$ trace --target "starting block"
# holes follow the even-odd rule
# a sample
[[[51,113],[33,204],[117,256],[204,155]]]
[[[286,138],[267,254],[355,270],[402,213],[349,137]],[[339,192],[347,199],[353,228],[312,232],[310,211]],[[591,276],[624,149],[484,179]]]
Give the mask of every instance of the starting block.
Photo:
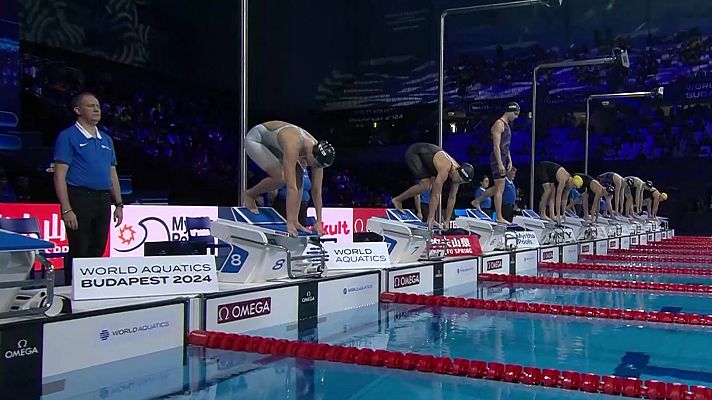
[[[508,230],[508,225],[498,223],[490,218],[487,214],[478,209],[466,209],[466,216],[460,216],[456,218],[455,223],[457,227],[461,228],[473,233],[478,236],[481,248],[484,253],[500,250],[513,250],[517,248],[517,234]]]
[[[47,314],[55,304],[54,287],[54,271],[52,265],[39,254],[40,250],[48,249],[54,247],[52,243],[0,229],[0,319],[30,315]],[[46,274],[44,279],[30,279],[30,274],[36,260],[40,262]],[[33,291],[23,290],[23,288],[43,288],[39,291]],[[26,301],[29,293],[36,298],[31,302]]]
[[[430,257],[429,244],[433,238],[434,233],[428,229],[428,225],[422,221],[409,210],[386,209],[386,218],[378,217],[372,217],[367,220],[366,227],[368,231],[381,235],[384,239],[388,246],[389,256],[391,264],[403,264],[412,263],[418,261],[423,253],[426,253],[426,257]]]
[[[611,218],[605,217],[599,214],[597,220],[596,225],[598,229],[597,238],[613,238],[622,236],[623,232],[622,225],[615,220]]]
[[[636,224],[631,219],[620,214],[616,213],[611,219],[617,223],[621,226],[621,236],[629,236],[632,234],[636,233],[637,229]]]
[[[595,239],[595,230],[593,224],[580,217],[575,213],[571,211],[567,211],[565,214],[566,218],[563,225],[573,231],[573,237],[577,240],[586,240],[584,241]]]
[[[274,279],[297,278],[314,278],[322,276],[326,269],[325,262],[327,255],[315,233],[298,232],[298,237],[289,237],[286,220],[272,208],[259,208],[259,213],[255,214],[244,207],[233,207],[232,212],[235,220],[219,219],[211,223],[211,235],[231,245],[231,252],[227,261],[218,273],[220,282],[233,282],[237,283],[260,282]]]
[[[628,225],[629,227],[630,234],[641,234],[645,232],[645,228],[646,220],[642,219],[638,215],[634,215],[630,217],[626,217],[621,215],[617,217],[624,223]]]
[[[528,209],[522,211],[522,215],[518,215],[514,217],[514,222],[519,225],[534,232],[540,244],[559,244],[576,241],[572,229],[563,225],[559,225],[555,222],[543,219],[533,210]]]

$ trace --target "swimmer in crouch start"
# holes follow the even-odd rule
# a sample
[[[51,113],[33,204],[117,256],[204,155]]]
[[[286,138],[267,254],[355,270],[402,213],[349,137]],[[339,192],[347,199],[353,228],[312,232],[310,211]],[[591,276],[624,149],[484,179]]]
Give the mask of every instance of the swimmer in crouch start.
[[[614,187],[612,186],[605,187],[597,180],[587,174],[577,173],[573,179],[582,183],[578,191],[582,196],[583,218],[595,223],[599,214],[600,204],[601,198],[605,198],[606,206],[609,210],[613,204],[611,199],[614,192]],[[589,192],[593,197],[593,201],[591,207],[589,207]],[[589,214],[589,208],[591,211]]]
[[[451,182],[448,196],[444,226],[448,227],[454,208],[459,184],[468,183],[474,178],[474,167],[468,163],[459,163],[440,147],[429,143],[414,143],[408,149],[405,156],[407,165],[412,174],[419,182],[392,199],[392,204],[401,211],[403,201],[412,198],[416,195],[430,190],[430,205],[427,218],[428,226],[431,230],[435,222],[435,214],[439,204],[444,184],[449,177]]]
[[[548,161],[544,161],[539,163],[536,169],[536,181],[542,185],[543,193],[539,203],[539,215],[544,219],[560,222],[568,201],[570,190],[575,187],[580,188],[582,183],[579,179],[575,181],[569,172],[560,165],[556,163]],[[547,213],[547,204],[549,209],[549,213]]]
[[[323,169],[334,163],[335,151],[332,145],[326,141],[319,141],[305,130],[295,125],[281,121],[269,121],[253,127],[247,134],[245,140],[245,149],[248,157],[269,175],[244,193],[244,205],[251,211],[257,213],[256,197],[285,186],[287,190],[286,203],[286,216],[288,232],[291,236],[297,235],[298,231],[310,232],[298,222],[298,218],[302,195],[303,164],[311,168],[311,196],[316,212],[316,230],[319,235],[323,235],[322,220],[322,193]]]

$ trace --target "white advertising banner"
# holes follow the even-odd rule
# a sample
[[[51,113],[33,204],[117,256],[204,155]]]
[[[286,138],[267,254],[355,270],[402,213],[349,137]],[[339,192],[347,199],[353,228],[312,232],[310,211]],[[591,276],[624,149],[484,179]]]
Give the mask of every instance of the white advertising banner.
[[[214,256],[192,255],[190,256],[129,257],[92,258],[76,258],[73,264],[73,300],[89,300],[118,298],[209,293],[218,292],[218,282]]]
[[[298,321],[298,295],[299,287],[297,285],[276,289],[266,290],[216,298],[206,299],[206,330],[234,333],[239,333],[253,330]]]
[[[579,253],[578,244],[567,245],[563,246],[563,258],[562,262],[570,263],[574,263],[578,262],[578,257]]]
[[[600,241],[596,241],[595,248],[596,253],[595,254],[599,255],[603,255],[608,254],[608,240],[598,240]]]
[[[383,242],[342,243],[325,242],[323,246],[328,253],[327,266],[330,269],[357,269],[387,267],[390,266],[390,262],[387,244]]]
[[[517,275],[537,275],[538,265],[538,251],[535,249],[527,251],[521,251],[516,253],[515,260],[515,270]]]
[[[143,246],[146,241],[151,242],[188,240],[188,232],[185,221],[185,217],[209,217],[212,222],[218,218],[218,207],[149,205],[126,205],[124,209],[124,218],[122,223],[117,227],[111,224],[110,233],[110,257],[125,256],[144,256]],[[208,230],[204,232],[194,232],[194,234],[203,235],[209,234]]]
[[[501,254],[503,255],[484,257],[482,260],[482,273],[509,274],[510,274],[510,254]]]
[[[42,376],[51,376],[67,372],[144,355],[183,346],[185,334],[185,305],[181,303],[117,313],[111,313],[90,317],[48,323],[44,325]]]
[[[433,291],[434,284],[433,279],[433,265],[427,265],[427,266],[403,269],[392,271],[388,271],[389,281],[389,285],[388,290],[392,292],[417,293],[428,293]]]
[[[473,259],[449,262],[450,261],[444,263],[444,267],[443,288],[446,289],[456,286],[468,284],[469,285],[476,284],[479,258],[473,258]]]
[[[540,248],[540,261],[544,262],[553,263],[559,263],[559,247],[548,247],[546,248]]]
[[[319,302],[318,303],[318,314],[319,316],[372,304],[377,304],[379,300],[379,273],[375,272],[367,275],[324,281],[318,283]]]

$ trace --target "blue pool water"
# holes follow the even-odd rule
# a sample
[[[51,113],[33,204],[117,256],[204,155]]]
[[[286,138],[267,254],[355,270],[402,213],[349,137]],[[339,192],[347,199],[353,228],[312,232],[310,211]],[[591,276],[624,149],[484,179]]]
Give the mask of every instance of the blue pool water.
[[[309,339],[324,343],[464,358],[510,363],[548,368],[662,380],[704,385],[712,385],[712,352],[702,351],[712,343],[712,329],[698,327],[573,317],[463,309],[399,305],[384,305],[378,309],[378,318],[368,308],[332,316],[321,321]],[[279,326],[252,332],[264,336],[289,338],[291,334],[288,326]]]
[[[610,396],[474,379],[318,361],[277,357],[188,346],[186,355],[181,347],[117,362],[88,368],[48,378],[43,383],[43,400],[95,399],[108,400],[146,400],[151,399],[174,400],[292,399],[306,400],[329,399],[347,400],[394,399],[426,400],[439,399],[457,400],[492,399],[554,400],[563,398],[577,400],[614,399]],[[400,326],[409,325],[411,320],[418,320],[417,348],[435,349],[435,344],[422,343],[423,336],[431,337],[442,331],[426,319],[428,315],[404,306],[390,307],[370,306],[358,310],[333,314],[322,318],[317,329],[298,333],[282,326],[266,330],[291,339],[320,340],[374,348],[388,348],[397,342],[400,348],[404,348],[408,332],[402,332]]]
[[[668,283],[684,283],[708,285],[712,285],[712,276],[683,275],[663,274],[646,274],[627,272],[608,272],[596,271],[574,270],[556,270],[540,268],[538,275],[549,277],[574,278],[599,279],[608,280],[633,281],[659,282]]]
[[[536,400],[555,400],[563,398],[577,400],[614,399],[610,396],[535,387],[482,380],[360,366],[347,365],[322,361],[314,361],[286,358],[277,359],[265,356],[218,350],[207,350],[202,359],[209,371],[202,388],[185,395],[166,397],[172,399],[200,399],[221,400],[244,399],[342,399],[350,400],[395,399],[430,400],[434,399],[471,400],[496,400],[513,399]],[[201,351],[196,348],[190,348],[196,358],[201,359]]]
[[[509,284],[498,282],[481,282],[478,290],[474,290],[471,286],[467,289],[453,289],[453,295],[476,298],[504,300],[508,299],[525,302],[568,305],[587,306],[626,309],[641,309],[649,311],[668,311],[712,315],[712,297],[705,295],[637,290],[600,288],[602,289],[542,285],[520,284]]]

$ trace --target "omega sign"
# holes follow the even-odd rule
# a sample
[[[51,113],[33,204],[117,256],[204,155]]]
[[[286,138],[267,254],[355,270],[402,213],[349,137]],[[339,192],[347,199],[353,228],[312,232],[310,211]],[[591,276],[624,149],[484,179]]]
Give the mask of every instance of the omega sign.
[[[17,349],[7,350],[4,355],[6,359],[10,359],[18,357],[23,357],[39,353],[35,346],[29,346],[27,340],[22,339],[17,342]]]
[[[401,288],[420,284],[420,272],[410,273],[411,274],[399,275],[394,277],[394,282],[393,287],[397,289],[397,288]]]
[[[503,264],[503,260],[501,259],[495,259],[493,260],[489,260],[487,261],[486,270],[490,271],[502,268]]]
[[[218,306],[218,324],[231,322],[251,318],[271,314],[271,297],[266,297],[240,302],[226,304]]]

